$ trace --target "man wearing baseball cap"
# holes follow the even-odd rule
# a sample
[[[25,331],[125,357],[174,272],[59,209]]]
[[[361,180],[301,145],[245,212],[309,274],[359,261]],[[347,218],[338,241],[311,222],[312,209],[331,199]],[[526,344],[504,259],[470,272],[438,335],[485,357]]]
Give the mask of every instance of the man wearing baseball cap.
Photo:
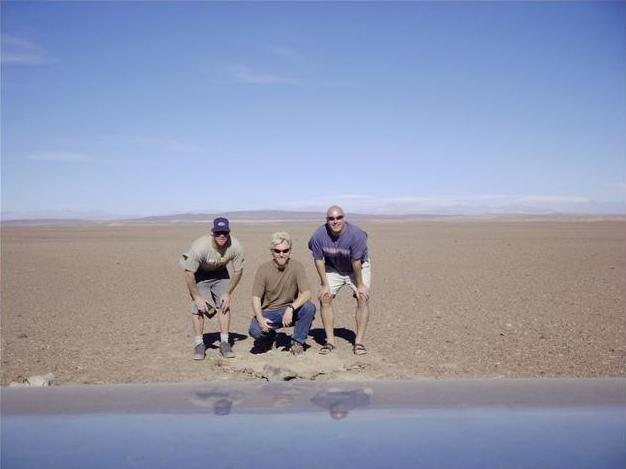
[[[211,318],[217,314],[220,328],[220,354],[226,358],[234,358],[234,354],[229,341],[230,313],[231,296],[240,281],[243,271],[244,258],[243,249],[238,240],[230,235],[229,220],[222,217],[214,218],[211,233],[195,240],[188,252],[181,255],[180,265],[184,269],[186,284],[192,299],[192,321],[195,334],[194,359],[201,360],[205,358],[206,347],[203,340],[204,326],[204,317]],[[227,267],[227,263],[231,263],[233,273],[231,279]]]

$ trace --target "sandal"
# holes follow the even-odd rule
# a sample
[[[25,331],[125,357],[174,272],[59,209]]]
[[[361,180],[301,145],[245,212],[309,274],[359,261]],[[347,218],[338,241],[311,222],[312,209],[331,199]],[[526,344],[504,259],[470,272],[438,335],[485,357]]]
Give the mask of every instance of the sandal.
[[[363,344],[357,343],[356,342],[353,348],[353,351],[355,355],[363,355],[368,353],[367,349],[366,348]]]
[[[326,343],[320,348],[319,353],[319,354],[326,355],[330,353],[336,348],[335,345],[334,345],[330,343]]]

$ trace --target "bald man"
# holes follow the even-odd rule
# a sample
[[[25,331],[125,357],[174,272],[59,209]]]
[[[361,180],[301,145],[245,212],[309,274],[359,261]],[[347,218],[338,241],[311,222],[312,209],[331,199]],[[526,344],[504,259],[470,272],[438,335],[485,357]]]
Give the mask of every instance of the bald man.
[[[327,210],[326,223],[318,228],[310,238],[309,245],[320,280],[319,300],[322,320],[326,335],[326,341],[319,351],[320,354],[329,354],[335,349],[333,301],[337,293],[343,286],[347,285],[353,290],[353,295],[357,302],[356,311],[356,331],[353,352],[358,355],[366,354],[367,350],[363,342],[369,318],[369,293],[371,276],[367,240],[367,233],[356,226],[346,221],[345,214],[341,207],[334,205]]]

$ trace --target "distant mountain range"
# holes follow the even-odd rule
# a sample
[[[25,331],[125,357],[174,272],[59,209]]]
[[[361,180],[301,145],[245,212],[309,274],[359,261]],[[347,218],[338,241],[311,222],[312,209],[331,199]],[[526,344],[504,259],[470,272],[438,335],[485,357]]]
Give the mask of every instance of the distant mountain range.
[[[246,210],[242,211],[230,211],[210,213],[181,213],[140,217],[115,217],[111,216],[101,217],[87,216],[83,217],[69,216],[64,217],[60,214],[56,217],[30,217],[26,218],[10,217],[2,217],[2,224],[9,225],[60,225],[83,224],[109,224],[113,223],[126,224],[174,224],[197,223],[210,223],[215,217],[222,216],[231,220],[264,222],[281,221],[323,221],[325,217],[325,212],[302,211],[255,210]],[[349,218],[354,220],[373,219],[382,219],[433,218],[442,217],[438,215],[384,215],[351,213]]]
[[[122,217],[101,213],[87,212],[83,213],[71,212],[50,213],[46,216],[39,216],[35,214],[25,217],[19,217],[16,213],[3,212],[1,221],[3,225],[62,225],[87,224],[95,225],[112,224],[136,225],[151,224],[167,224],[210,223],[216,216],[224,216],[232,220],[258,222],[287,221],[323,221],[325,216],[324,211],[292,211],[270,210],[244,210],[209,213],[181,213],[140,217]],[[390,221],[465,218],[491,219],[495,218],[512,219],[539,219],[612,218],[625,219],[626,215],[624,211],[612,213],[566,213],[547,210],[531,210],[525,209],[506,211],[471,211],[466,208],[463,212],[450,208],[431,213],[405,214],[349,213],[349,219],[354,220]]]

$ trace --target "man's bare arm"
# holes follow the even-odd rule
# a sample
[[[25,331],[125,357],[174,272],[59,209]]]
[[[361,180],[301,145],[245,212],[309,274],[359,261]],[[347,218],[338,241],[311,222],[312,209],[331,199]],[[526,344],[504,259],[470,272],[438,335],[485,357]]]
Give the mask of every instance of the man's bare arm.
[[[319,296],[320,300],[326,300],[330,298],[330,293],[326,275],[325,267],[325,263],[324,259],[315,259],[314,261],[317,272],[319,276],[321,285],[318,297]]]
[[[242,277],[243,272],[243,268],[241,270],[233,272],[233,275],[225,292],[231,295],[239,283]]]
[[[353,260],[352,263],[353,270],[356,281],[357,291],[357,296],[364,300],[369,300],[369,290],[365,284],[364,284],[362,272],[362,264],[361,260]]]
[[[322,286],[327,286],[327,282],[325,268],[325,263],[324,259],[315,259],[314,261],[317,272]]]
[[[309,290],[304,290],[306,291],[299,292],[299,293],[295,300],[293,301],[292,306],[294,310],[298,309],[308,301],[310,300],[311,296],[311,291]]]
[[[252,300],[252,305],[253,311],[258,322],[263,332],[268,332],[270,328],[269,325],[269,320],[262,315],[261,302],[261,298],[253,295]]]
[[[200,312],[208,312],[208,306],[207,302],[199,293],[196,282],[195,277],[195,273],[187,270],[185,272],[185,281],[190,294],[196,306]]]
[[[358,260],[353,260],[352,263],[353,271],[355,276],[357,288],[363,287],[364,286],[362,274],[362,263],[360,259]]]
[[[243,269],[238,271],[234,271],[225,292],[222,296],[221,301],[219,307],[222,313],[225,313],[229,311],[231,302],[231,295],[239,283],[241,279],[243,273]]]

